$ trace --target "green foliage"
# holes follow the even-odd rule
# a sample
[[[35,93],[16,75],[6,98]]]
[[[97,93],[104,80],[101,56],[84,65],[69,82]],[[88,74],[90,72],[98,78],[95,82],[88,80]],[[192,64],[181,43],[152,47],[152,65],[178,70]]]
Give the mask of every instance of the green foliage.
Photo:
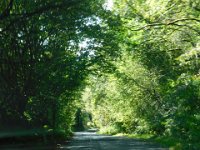
[[[102,5],[104,4],[104,0],[97,0],[93,1],[87,0],[81,1],[77,0],[73,1],[63,0],[54,1],[50,0],[46,1],[29,1],[19,0],[15,1],[11,0],[0,2],[0,83],[0,102],[1,106],[0,111],[0,116],[1,128],[40,128],[46,125],[53,131],[61,130],[69,134],[74,123],[76,110],[79,104],[80,93],[85,84],[84,80],[93,69],[92,66],[96,65],[96,67],[105,66],[105,70],[108,65],[107,60],[113,57],[114,53],[109,50],[112,44],[107,41],[114,33],[107,30],[110,25],[109,12],[103,9]],[[108,48],[103,49],[104,46]]]
[[[1,128],[14,124],[24,128],[41,127],[45,126],[52,131],[63,131],[69,134],[77,118],[81,118],[85,127],[88,121],[90,125],[100,127],[102,132],[113,134],[120,132],[126,133],[145,134],[177,138],[178,143],[177,147],[181,147],[184,140],[187,144],[181,148],[186,149],[198,149],[198,141],[200,137],[200,58],[200,6],[198,0],[131,0],[115,1],[112,10],[106,10],[103,6],[105,0],[71,0],[26,1],[24,0],[12,1],[5,0],[0,2],[0,113]],[[78,107],[83,113],[77,115]]]
[[[98,133],[103,134],[115,135],[116,134],[122,131],[121,130],[120,128],[119,128],[115,125],[110,125],[112,126],[108,126],[102,127]]]
[[[90,86],[86,88],[83,96],[83,100],[86,105],[86,110],[93,114],[93,120],[95,124],[99,127],[108,128],[112,130],[120,132],[125,132],[132,133],[130,132],[144,133],[149,132],[150,129],[148,121],[144,119],[151,117],[153,119],[155,111],[159,104],[155,101],[153,105],[149,105],[152,103],[149,98],[152,98],[152,102],[156,96],[154,91],[157,87],[155,80],[156,76],[152,73],[147,70],[138,62],[132,59],[134,58],[128,54],[126,54],[119,60],[115,63],[117,68],[114,75],[109,75],[109,74],[99,77],[90,76]],[[149,104],[146,104],[147,100],[149,100]],[[112,132],[111,130],[107,132]],[[148,108],[148,112],[146,111]]]
[[[158,135],[170,136],[177,139],[179,149],[198,149],[199,129],[199,105],[200,94],[199,75],[199,38],[200,29],[199,2],[187,0],[183,1],[174,0],[170,1],[166,0],[142,0],[131,1],[128,0],[124,1],[114,1],[114,6],[112,10],[113,14],[119,16],[121,23],[121,27],[117,27],[121,33],[117,35],[119,39],[119,46],[121,54],[121,58],[111,62],[115,66],[115,70],[110,74],[103,74],[100,76],[90,76],[90,85],[86,89],[83,97],[87,110],[93,114],[93,120],[97,127],[102,128],[105,132],[112,133],[121,132],[142,134],[147,133]]]

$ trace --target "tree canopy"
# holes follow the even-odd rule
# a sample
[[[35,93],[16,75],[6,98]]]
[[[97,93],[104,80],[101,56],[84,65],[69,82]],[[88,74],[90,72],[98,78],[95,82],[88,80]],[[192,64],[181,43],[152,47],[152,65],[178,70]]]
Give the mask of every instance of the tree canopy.
[[[115,0],[111,1],[99,0],[36,0],[32,1],[22,0],[2,0],[0,4],[0,103],[0,130],[14,128],[48,128],[54,130],[63,130],[66,134],[71,132],[78,118],[82,115],[82,119],[108,133],[121,133],[152,134],[156,136],[168,136],[176,138],[182,143],[187,142],[182,149],[199,149],[198,141],[200,137],[200,45],[200,2],[196,0]],[[112,7],[105,3],[113,3]]]

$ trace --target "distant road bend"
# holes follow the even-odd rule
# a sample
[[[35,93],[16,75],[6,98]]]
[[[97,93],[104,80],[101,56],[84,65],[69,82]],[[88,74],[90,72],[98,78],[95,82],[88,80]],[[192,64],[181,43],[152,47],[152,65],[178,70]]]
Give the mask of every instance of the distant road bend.
[[[94,132],[76,132],[73,139],[72,138],[71,142],[65,145],[61,145],[61,147],[60,148],[64,150],[168,150],[167,148],[163,148],[159,146],[152,143],[146,142],[141,140],[126,138],[128,137],[119,137],[113,136],[99,135]]]

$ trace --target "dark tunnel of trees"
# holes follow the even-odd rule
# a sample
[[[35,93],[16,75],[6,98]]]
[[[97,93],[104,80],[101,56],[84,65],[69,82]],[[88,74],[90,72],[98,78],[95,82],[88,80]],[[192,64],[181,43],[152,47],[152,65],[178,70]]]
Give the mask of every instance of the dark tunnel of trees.
[[[100,132],[112,134],[120,133],[135,134],[148,134],[173,138],[182,145],[182,149],[200,149],[199,141],[200,137],[200,2],[196,0],[113,0],[113,7],[103,0],[1,0],[0,5],[0,134],[5,132],[24,131],[48,133],[61,133],[68,137],[73,131],[91,127],[99,128]]]

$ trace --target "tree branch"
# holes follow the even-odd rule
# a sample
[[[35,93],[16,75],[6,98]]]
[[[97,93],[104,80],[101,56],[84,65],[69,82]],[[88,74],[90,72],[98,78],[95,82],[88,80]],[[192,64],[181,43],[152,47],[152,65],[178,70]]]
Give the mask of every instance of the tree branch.
[[[51,10],[53,11],[57,9],[62,9],[67,7],[68,8],[72,7],[70,6],[75,6],[76,4],[80,4],[81,1],[79,0],[77,1],[72,1],[62,2],[55,4],[55,2],[42,7],[37,9],[32,12],[21,14],[15,14],[15,16],[20,16],[18,17],[17,17],[10,21],[10,23],[1,31],[0,32],[3,32],[7,30],[14,24],[17,22],[18,22],[23,19],[23,20],[31,17],[35,15],[42,14]]]
[[[195,21],[200,23],[200,19],[194,18],[181,18],[183,19],[179,19],[166,23],[168,22],[164,23],[156,23],[148,24],[137,29],[130,29],[133,31],[138,31],[142,30],[146,28],[158,26],[165,26],[170,25],[181,26],[185,26],[187,25],[177,24],[179,22],[191,21]]]

